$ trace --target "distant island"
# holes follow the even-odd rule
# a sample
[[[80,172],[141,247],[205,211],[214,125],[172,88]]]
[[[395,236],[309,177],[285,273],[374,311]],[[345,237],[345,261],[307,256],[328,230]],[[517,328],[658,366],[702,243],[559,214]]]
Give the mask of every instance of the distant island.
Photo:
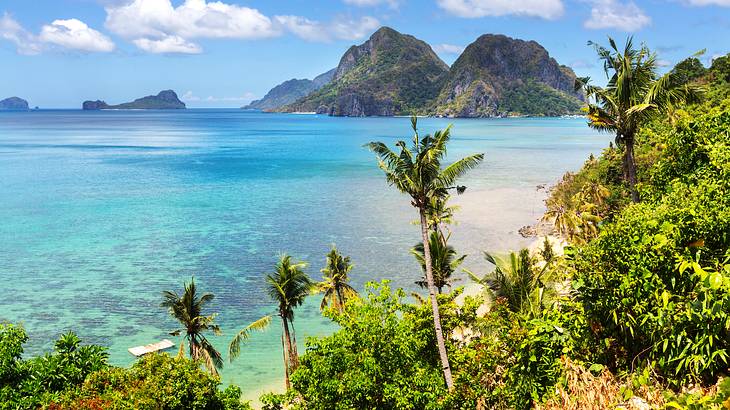
[[[82,105],[83,110],[127,109],[185,109],[186,105],[181,101],[173,90],[164,90],[155,95],[151,95],[137,99],[132,102],[124,103],[116,105],[110,105],[101,100],[91,101],[84,101]]]
[[[294,79],[288,80],[274,87],[261,99],[252,101],[248,106],[241,107],[244,109],[257,109],[266,111],[275,109],[292,103],[300,99],[321,88],[332,80],[336,69],[332,69],[319,75],[312,80],[306,79]]]
[[[21,98],[17,97],[12,97],[0,100],[0,110],[11,111],[22,111],[29,110],[29,106],[27,101]]]
[[[314,112],[336,116],[384,116],[417,114],[450,117],[558,116],[578,113],[583,103],[583,94],[574,90],[576,76],[572,69],[558,63],[538,42],[515,39],[503,35],[485,34],[470,44],[451,67],[441,60],[426,42],[388,27],[381,27],[362,45],[350,47],[341,58],[337,68],[312,80],[290,80],[276,86],[261,100],[254,101],[248,107],[277,112]]]

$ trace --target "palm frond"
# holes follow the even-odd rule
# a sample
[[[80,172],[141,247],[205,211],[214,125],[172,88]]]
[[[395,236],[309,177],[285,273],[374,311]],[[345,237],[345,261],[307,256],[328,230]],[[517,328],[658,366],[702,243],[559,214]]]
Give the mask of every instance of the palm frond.
[[[229,359],[231,362],[240,355],[240,345],[249,339],[252,331],[263,331],[271,324],[271,316],[267,315],[251,323],[243,329],[240,330],[231,341],[229,345]]]

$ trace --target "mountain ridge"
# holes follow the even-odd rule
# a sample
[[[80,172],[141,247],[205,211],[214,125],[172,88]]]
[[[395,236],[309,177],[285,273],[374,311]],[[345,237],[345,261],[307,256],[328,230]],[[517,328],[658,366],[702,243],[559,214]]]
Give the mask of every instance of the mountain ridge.
[[[173,90],[164,90],[155,95],[151,95],[139,98],[133,101],[116,105],[110,105],[102,100],[87,100],[82,103],[82,110],[89,110],[118,109],[186,109],[185,103],[181,101]]]

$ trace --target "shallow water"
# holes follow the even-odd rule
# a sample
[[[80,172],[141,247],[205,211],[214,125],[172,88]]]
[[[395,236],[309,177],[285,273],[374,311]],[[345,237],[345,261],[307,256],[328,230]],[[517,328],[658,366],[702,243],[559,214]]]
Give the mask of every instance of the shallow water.
[[[182,290],[182,283],[194,275],[200,288],[217,296],[210,310],[218,313],[225,336],[211,338],[223,351],[235,331],[273,309],[263,290],[263,274],[271,269],[281,251],[310,262],[309,273],[316,279],[332,242],[354,260],[353,281],[359,290],[366,281],[392,280],[395,285],[411,288],[421,272],[408,251],[419,239],[419,229],[411,223],[417,216],[406,198],[387,186],[372,154],[362,147],[367,141],[410,139],[410,122],[404,118],[336,118],[314,115],[282,115],[243,112],[239,110],[188,110],[184,111],[40,111],[0,114],[0,277],[4,297],[0,299],[0,319],[23,323],[32,336],[25,353],[36,354],[52,347],[52,341],[65,330],[75,330],[85,341],[109,345],[112,363],[126,365],[134,360],[125,349],[164,338],[176,326],[159,305],[162,289]],[[522,226],[533,222],[542,213],[544,193],[536,190],[537,185],[554,183],[565,171],[578,169],[589,153],[598,154],[610,138],[590,131],[582,119],[474,119],[470,120],[420,119],[420,128],[427,133],[454,123],[451,158],[484,151],[487,159],[463,181],[470,189],[454,201],[462,207],[451,243],[469,256],[464,265],[481,272],[487,267],[478,254],[483,250],[515,249],[528,243],[515,232]],[[250,398],[281,383],[283,370],[278,322],[267,331],[254,336],[238,360],[224,367],[223,381],[239,384]],[[331,325],[319,315],[317,296],[295,313],[299,339],[332,331]]]

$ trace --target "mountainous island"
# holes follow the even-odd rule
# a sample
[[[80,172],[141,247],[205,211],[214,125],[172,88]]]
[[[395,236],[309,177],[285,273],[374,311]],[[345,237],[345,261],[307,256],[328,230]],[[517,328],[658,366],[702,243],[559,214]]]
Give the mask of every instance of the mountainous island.
[[[582,95],[574,90],[576,77],[571,68],[558,64],[541,45],[534,41],[526,41],[515,39],[502,35],[487,34],[481,36],[467,47],[450,69],[447,81],[441,91],[434,107],[428,113],[443,116],[468,117],[490,117],[508,114],[538,115],[553,116],[577,112],[582,104]]]
[[[27,101],[21,98],[17,97],[10,97],[0,101],[0,110],[13,111],[18,111],[29,110],[29,106]]]
[[[124,103],[116,105],[110,105],[101,100],[91,101],[84,101],[82,105],[83,110],[125,109],[186,109],[185,103],[181,101],[173,90],[164,90],[155,95],[151,95],[137,99],[132,102]]]
[[[253,101],[248,105],[241,108],[245,109],[257,109],[266,111],[290,104],[307,95],[319,89],[331,81],[335,73],[336,68],[319,75],[312,80],[306,79],[291,79],[280,84],[271,89],[262,99]]]
[[[470,44],[451,67],[442,61],[426,42],[383,26],[361,45],[350,47],[342,57],[330,80],[316,88],[305,80],[290,80],[275,87],[264,98],[246,107],[281,112],[312,112],[337,116],[383,116],[416,114],[456,117],[491,117],[513,115],[551,116],[577,113],[582,105],[582,95],[574,90],[576,75],[569,67],[559,64],[538,42],[515,39],[502,35],[485,34]],[[297,95],[302,95],[293,101],[286,102]]]
[[[297,101],[278,110],[288,112],[315,112],[338,116],[387,116],[407,113],[421,109],[437,96],[448,74],[449,67],[436,55],[428,44],[412,36],[402,34],[388,27],[384,27],[376,31],[364,44],[350,47],[340,60],[331,82],[320,89]]]

